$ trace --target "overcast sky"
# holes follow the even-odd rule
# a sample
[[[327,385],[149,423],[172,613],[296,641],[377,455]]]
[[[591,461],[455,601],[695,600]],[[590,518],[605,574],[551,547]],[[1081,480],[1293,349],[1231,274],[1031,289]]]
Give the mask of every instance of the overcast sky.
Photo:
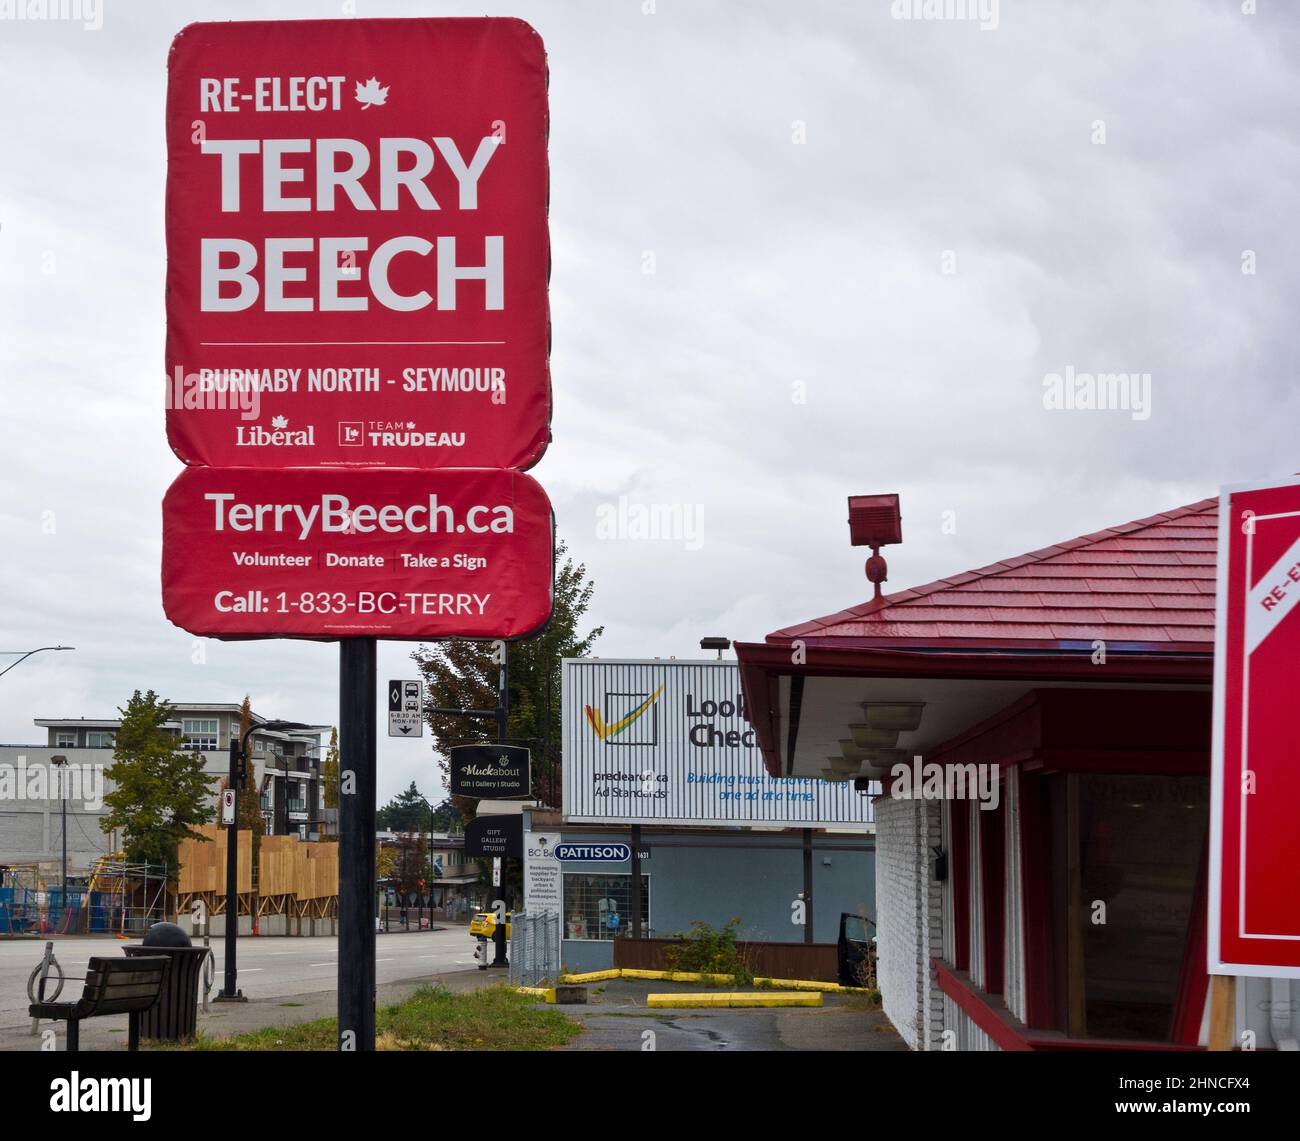
[[[900,491],[905,543],[887,551],[894,590],[1217,493],[1220,484],[1300,472],[1296,188],[1300,183],[1300,20],[1288,3],[1232,0],[1001,1],[994,20],[897,20],[891,0],[810,3],[605,0],[496,3],[204,3],[103,0],[103,27],[0,19],[0,650],[72,643],[77,652],[34,657],[0,680],[0,742],[41,742],[34,716],[111,716],[137,686],[179,701],[252,701],[263,715],[331,724],[337,711],[337,647],[303,642],[200,642],[166,622],[159,602],[160,497],[180,467],[163,434],[164,102],[168,42],[188,21],[233,18],[510,14],[527,19],[545,38],[551,71],[551,194],[554,444],[535,472],[554,502],[559,532],[594,576],[603,656],[698,656],[701,635],[757,640],[773,629],[866,600],[863,554],[847,543],[847,494]],[[1150,374],[1150,413],[1045,409],[1044,376],[1065,371]],[[620,501],[681,507],[700,530],[663,542],[600,537],[599,510]],[[437,781],[429,744],[380,740],[381,798],[415,780],[432,795]],[[408,643],[381,644],[379,677],[412,676]]]

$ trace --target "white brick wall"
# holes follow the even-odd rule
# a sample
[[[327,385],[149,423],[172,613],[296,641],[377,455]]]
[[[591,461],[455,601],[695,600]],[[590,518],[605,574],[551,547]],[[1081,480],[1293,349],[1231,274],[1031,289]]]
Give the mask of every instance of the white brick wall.
[[[940,802],[889,798],[876,804],[876,892],[879,984],[885,1013],[913,1049],[938,1049],[943,1028],[943,1005],[930,960],[942,950],[942,887],[932,879],[932,849],[941,845]]]

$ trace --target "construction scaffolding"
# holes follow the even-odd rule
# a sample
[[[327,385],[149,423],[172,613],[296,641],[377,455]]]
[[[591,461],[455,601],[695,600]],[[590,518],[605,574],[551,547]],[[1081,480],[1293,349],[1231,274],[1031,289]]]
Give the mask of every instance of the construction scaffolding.
[[[168,882],[166,865],[130,862],[120,852],[97,858],[87,886],[64,892],[61,883],[53,884],[24,868],[24,873],[7,877],[13,885],[0,890],[0,935],[111,934],[126,938],[143,934],[150,925],[168,918]]]

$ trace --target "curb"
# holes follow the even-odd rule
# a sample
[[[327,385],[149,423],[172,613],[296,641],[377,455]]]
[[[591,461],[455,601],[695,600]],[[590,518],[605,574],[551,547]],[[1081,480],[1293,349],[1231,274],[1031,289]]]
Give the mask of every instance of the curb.
[[[824,995],[820,992],[796,992],[758,993],[714,992],[689,994],[649,994],[645,1003],[649,1008],[698,1007],[720,1007],[733,1008],[756,1007],[822,1007]]]
[[[606,970],[576,974],[561,974],[561,983],[583,983],[613,980],[618,978],[657,981],[692,982],[719,985],[734,984],[735,980],[731,975],[696,972],[676,972],[628,968]],[[869,988],[844,986],[840,984],[811,980],[797,980],[757,977],[753,981],[756,986],[781,988],[794,991],[806,991],[837,994],[869,994]]]

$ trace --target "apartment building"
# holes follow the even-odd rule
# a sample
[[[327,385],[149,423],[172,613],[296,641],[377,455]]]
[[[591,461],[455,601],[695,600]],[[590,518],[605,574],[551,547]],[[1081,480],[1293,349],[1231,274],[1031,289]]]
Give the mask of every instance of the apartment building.
[[[44,744],[0,745],[0,772],[9,778],[0,782],[0,866],[44,864],[62,860],[64,801],[69,872],[74,875],[85,873],[97,857],[120,849],[120,837],[102,832],[98,823],[107,813],[102,798],[113,786],[104,774],[113,762],[112,753],[120,720],[112,718],[37,717],[33,724],[45,734]],[[314,839],[325,829],[326,814],[321,776],[326,726],[289,730],[262,728],[271,720],[253,711],[249,743],[250,783],[259,793],[265,833]],[[184,747],[202,755],[215,811],[228,769],[230,738],[239,732],[241,710],[239,704],[176,702],[174,719],[165,725]],[[66,758],[61,798],[57,757]]]

